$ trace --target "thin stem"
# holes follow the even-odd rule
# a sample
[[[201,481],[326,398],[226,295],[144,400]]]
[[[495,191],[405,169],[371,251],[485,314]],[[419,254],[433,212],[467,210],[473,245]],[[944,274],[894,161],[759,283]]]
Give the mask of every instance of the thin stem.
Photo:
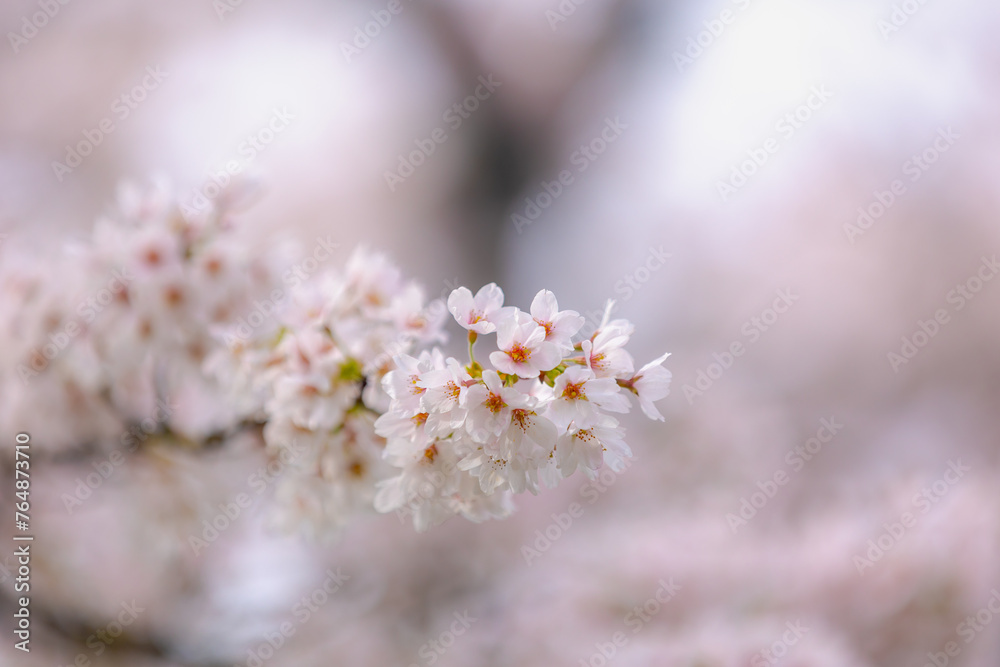
[[[473,347],[477,339],[477,333],[471,330],[468,335],[468,340],[469,344],[468,349],[470,361],[470,365],[474,366],[478,365],[474,357]]]

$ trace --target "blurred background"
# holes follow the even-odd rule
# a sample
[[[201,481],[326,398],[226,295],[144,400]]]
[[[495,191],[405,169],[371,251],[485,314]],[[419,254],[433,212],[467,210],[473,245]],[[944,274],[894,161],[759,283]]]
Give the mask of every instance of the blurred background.
[[[124,1],[11,0],[0,7],[0,249],[5,263],[29,252],[56,254],[110,206],[120,180],[170,179],[183,202],[213,195],[209,184],[250,176],[260,184],[259,202],[242,217],[261,248],[290,237],[308,246],[329,234],[342,262],[359,242],[385,251],[434,296],[496,280],[521,308],[543,287],[595,325],[606,299],[637,325],[633,349],[640,365],[668,350],[674,381],[664,423],[626,420],[636,464],[592,483],[577,477],[541,497],[519,496],[513,519],[476,525],[457,518],[423,535],[391,514],[356,523],[335,544],[317,545],[266,530],[261,506],[195,557],[185,537],[242,489],[262,461],[241,455],[241,443],[207,453],[136,454],[72,514],[60,499],[100,462],[80,456],[38,464],[34,487],[33,652],[15,651],[9,630],[0,644],[2,665],[519,665],[812,666],[996,665],[1000,659],[1000,416],[1000,264],[1000,5],[982,2],[732,0],[727,2],[623,0]],[[14,608],[12,562],[0,569],[6,618]],[[575,501],[583,508],[568,528],[561,517]],[[93,636],[121,629],[111,644]]]

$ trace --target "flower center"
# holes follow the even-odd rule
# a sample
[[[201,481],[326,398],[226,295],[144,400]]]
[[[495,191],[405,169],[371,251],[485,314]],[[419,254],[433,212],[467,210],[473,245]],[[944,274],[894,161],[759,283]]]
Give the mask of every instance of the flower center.
[[[484,404],[491,412],[496,413],[500,412],[505,405],[501,396],[491,392]]]
[[[515,409],[512,413],[512,422],[518,426],[525,433],[531,425],[531,420],[530,415],[536,414],[533,412],[529,412],[528,410],[520,409]]]
[[[160,264],[162,260],[162,257],[158,249],[154,248],[148,248],[143,255],[143,259],[149,266],[156,266]]]
[[[576,384],[572,383],[567,383],[562,393],[562,398],[570,400],[577,400],[579,399],[586,400],[586,396],[583,387],[585,383],[580,383]]]
[[[514,363],[521,363],[527,361],[531,355],[531,350],[526,348],[518,343],[514,343],[512,347],[506,352]]]
[[[474,310],[470,312],[468,320],[468,324],[475,324],[479,322],[484,320],[483,313],[482,311],[476,311]]]
[[[547,339],[551,335],[553,327],[553,323],[536,319],[534,321],[539,325],[543,327],[545,331],[546,337]]]
[[[606,365],[604,362],[605,358],[605,353],[599,353],[591,355],[591,368],[604,369]]]
[[[164,299],[168,306],[172,307],[176,307],[180,305],[184,299],[183,291],[178,286],[169,286],[164,291]]]

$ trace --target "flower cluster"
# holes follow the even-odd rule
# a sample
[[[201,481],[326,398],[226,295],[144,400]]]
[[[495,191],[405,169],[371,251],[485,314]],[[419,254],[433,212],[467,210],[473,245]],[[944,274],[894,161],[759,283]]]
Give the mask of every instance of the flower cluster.
[[[198,442],[234,427],[240,418],[214,380],[203,372],[203,362],[218,344],[212,330],[250,308],[255,297],[267,292],[276,275],[271,262],[252,255],[234,226],[231,213],[236,191],[228,192],[199,214],[185,214],[165,186],[146,189],[122,188],[117,208],[96,223],[91,237],[50,262],[36,262],[31,272],[15,266],[6,271],[1,305],[12,309],[10,337],[13,347],[0,376],[5,405],[0,421],[28,429],[55,449],[118,436],[131,424],[150,422],[151,415],[167,416],[157,427]],[[59,408],[60,420],[38,408],[41,404]]]
[[[606,317],[593,335],[578,339],[585,320],[574,311],[561,311],[552,292],[540,291],[527,312],[503,305],[504,293],[493,283],[473,294],[465,287],[454,290],[446,301],[431,300],[382,255],[359,248],[341,271],[325,270],[296,281],[280,280],[281,253],[252,254],[234,231],[232,192],[218,197],[212,207],[197,213],[183,210],[165,189],[125,190],[114,213],[96,224],[92,237],[60,264],[5,265],[0,274],[0,313],[9,311],[0,332],[8,363],[0,367],[0,427],[28,431],[54,449],[113,440],[141,422],[145,432],[167,431],[175,441],[202,444],[219,435],[224,440],[239,428],[260,426],[271,462],[281,466],[276,492],[277,523],[314,535],[332,533],[359,514],[373,511],[412,514],[420,531],[458,514],[475,521],[507,516],[512,510],[511,495],[553,486],[578,470],[592,477],[605,462],[614,465],[632,455],[617,416],[629,411],[635,399],[648,417],[662,419],[653,402],[667,395],[671,375],[661,365],[666,355],[637,370],[625,347],[634,329],[628,321]],[[435,345],[445,342],[443,326],[449,311],[469,335],[469,363],[448,357]],[[495,333],[496,347],[481,364],[473,355],[477,338]],[[63,418],[51,420],[39,405],[53,406]]]
[[[575,311],[560,311],[554,293],[543,290],[536,295],[528,312],[503,305],[504,293],[493,283],[473,294],[463,286],[450,294],[447,309],[469,334],[469,364],[465,364],[434,349],[416,356],[398,355],[395,369],[385,375],[383,385],[391,400],[388,410],[375,422],[376,432],[386,439],[386,459],[399,473],[380,483],[375,503],[377,511],[411,513],[417,530],[424,530],[457,513],[475,521],[507,515],[511,510],[510,495],[529,491],[537,494],[540,485],[551,487],[578,470],[592,478],[605,463],[617,467],[632,455],[616,415],[628,412],[634,398],[648,417],[663,420],[653,403],[667,395],[671,374],[661,366],[666,354],[635,371],[633,358],[625,349],[634,328],[626,319],[609,320],[611,303],[598,329],[590,337],[574,342],[585,321]],[[496,333],[496,348],[488,356],[490,367],[481,366],[473,354],[479,336]]]
[[[298,287],[277,311],[272,327],[261,327],[248,336],[232,326],[219,334],[228,344],[210,364],[228,380],[228,384],[244,393],[238,400],[243,406],[259,406],[268,451],[283,465],[277,492],[277,522],[315,536],[334,532],[360,513],[371,511],[376,485],[392,471],[383,460],[384,440],[375,433],[374,422],[388,407],[390,399],[383,389],[383,378],[393,369],[393,357],[444,340],[442,325],[447,313],[441,300],[428,303],[420,286],[402,279],[400,272],[382,255],[359,248],[349,259],[343,274],[329,270]]]

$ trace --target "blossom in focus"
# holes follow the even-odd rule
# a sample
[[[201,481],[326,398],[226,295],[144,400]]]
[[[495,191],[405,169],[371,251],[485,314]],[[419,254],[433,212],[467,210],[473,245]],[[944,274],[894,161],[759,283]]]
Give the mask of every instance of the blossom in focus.
[[[578,426],[588,426],[596,421],[600,410],[622,413],[629,411],[629,404],[618,385],[613,378],[598,378],[589,368],[576,366],[569,368],[555,380],[554,395],[550,410],[554,421],[566,428],[572,421]]]
[[[624,386],[634,392],[638,399],[640,407],[645,415],[651,419],[664,421],[663,415],[659,412],[654,403],[666,397],[669,393],[669,388],[672,376],[670,371],[662,367],[662,364],[670,354],[665,354],[643,366],[631,380],[619,382]]]
[[[502,372],[526,378],[537,376],[541,372],[551,370],[561,362],[562,355],[558,346],[546,340],[546,330],[531,318],[522,313],[516,313],[501,320],[497,327],[497,343],[500,350],[490,353],[490,360],[496,369]]]
[[[480,515],[461,509],[485,502],[483,498],[502,498],[501,507],[509,508],[509,496],[527,491],[537,493],[541,486],[551,487],[578,470],[592,478],[605,463],[619,470],[632,455],[620,422],[609,413],[621,414],[630,411],[629,391],[637,395],[647,417],[658,418],[653,402],[666,395],[670,375],[661,366],[665,356],[633,374],[633,360],[625,347],[635,327],[625,320],[604,321],[592,337],[574,343],[572,339],[582,326],[582,318],[572,311],[559,311],[555,295],[542,289],[535,297],[530,314],[511,306],[503,307],[503,292],[491,283],[474,296],[464,287],[454,291],[447,302],[458,323],[471,331],[468,364],[451,357],[430,355],[431,367],[419,367],[403,356],[395,363],[406,370],[405,383],[393,375],[382,380],[392,401],[376,425],[378,434],[386,438],[387,459],[399,472],[379,485],[377,511],[412,514],[418,531],[445,519],[449,511],[477,520],[494,517],[498,506]],[[497,333],[496,348],[487,355],[491,367],[482,367],[473,354],[480,333]],[[423,483],[433,476],[434,484]]]
[[[571,341],[584,325],[585,318],[573,310],[559,311],[556,296],[549,290],[540,290],[533,299],[530,308],[530,314],[533,320],[545,329],[545,340],[556,345],[565,352],[571,351],[573,347]]]
[[[497,319],[504,311],[503,306],[504,296],[502,290],[493,282],[480,289],[474,297],[469,289],[461,287],[453,291],[448,299],[448,309],[461,326],[470,331],[481,334],[487,334],[495,331],[497,327]]]

